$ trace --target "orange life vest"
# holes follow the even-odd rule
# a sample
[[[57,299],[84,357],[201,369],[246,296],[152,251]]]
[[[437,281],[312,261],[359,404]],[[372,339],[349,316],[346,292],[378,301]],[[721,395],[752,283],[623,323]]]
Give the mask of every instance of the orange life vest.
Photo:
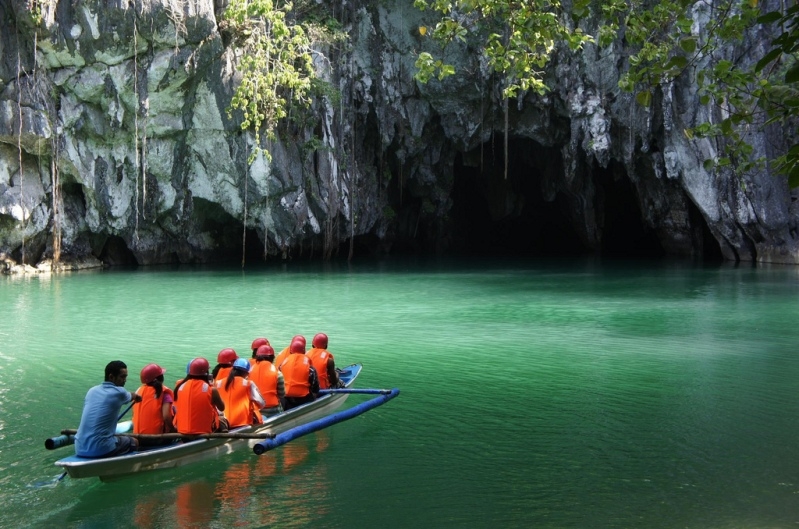
[[[330,389],[330,382],[328,374],[328,359],[333,359],[333,355],[325,349],[319,348],[313,348],[307,352],[306,355],[311,361],[313,366],[317,372],[320,389]]]
[[[180,386],[177,393],[175,403],[176,412],[175,417],[175,426],[178,432],[184,434],[197,434],[210,433],[218,427],[218,412],[212,401],[212,386],[203,380],[190,379]]]
[[[274,361],[274,365],[280,368],[282,364],[283,364],[290,354],[290,346],[282,350],[280,354],[276,357]]]
[[[225,404],[225,416],[228,420],[229,424],[229,428],[234,428],[253,424],[253,416],[258,406],[251,400],[250,393],[250,381],[240,376],[235,376],[229,388],[225,388],[227,380],[221,380],[217,381],[216,386]],[[258,411],[258,422],[260,422],[260,414]]]
[[[143,385],[135,392],[142,397],[142,401],[133,405],[133,423],[134,433],[139,434],[158,434],[165,433],[165,428],[162,410],[165,395],[174,395],[171,389],[163,387],[160,398],[156,399],[155,395],[156,391],[154,387],[149,385]]]
[[[287,359],[280,365],[280,369],[284,377],[285,389],[285,397],[306,397],[310,392],[309,375],[310,373],[311,363],[305,354],[294,353],[289,355]]]
[[[265,408],[271,408],[278,406],[279,402],[277,390],[278,375],[278,371],[274,364],[266,360],[262,360],[254,365],[250,371],[249,378],[258,388],[265,401]]]
[[[218,382],[218,381],[227,379],[227,378],[229,374],[232,369],[232,365],[227,367],[221,367],[217,373],[214,382]]]

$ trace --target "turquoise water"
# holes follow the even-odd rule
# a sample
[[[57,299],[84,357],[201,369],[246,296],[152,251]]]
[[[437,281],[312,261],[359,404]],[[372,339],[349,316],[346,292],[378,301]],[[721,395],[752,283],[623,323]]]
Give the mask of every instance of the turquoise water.
[[[0,527],[285,527],[788,528],[799,524],[799,269],[794,267],[704,267],[682,264],[488,261],[470,263],[396,261],[347,265],[296,264],[245,271],[177,268],[77,273],[53,278],[0,279]],[[246,450],[178,469],[158,471],[107,484],[94,479],[53,481],[61,472],[52,462],[73,450],[45,451],[43,439],[78,424],[84,392],[102,380],[104,364],[122,358],[134,374],[151,361],[165,366],[171,384],[195,355],[212,359],[226,346],[247,355],[251,339],[264,335],[281,348],[296,334],[311,335],[326,331],[338,364],[364,363],[357,387],[401,388],[401,395],[384,406],[258,457]],[[127,389],[135,389],[138,376],[130,378]]]

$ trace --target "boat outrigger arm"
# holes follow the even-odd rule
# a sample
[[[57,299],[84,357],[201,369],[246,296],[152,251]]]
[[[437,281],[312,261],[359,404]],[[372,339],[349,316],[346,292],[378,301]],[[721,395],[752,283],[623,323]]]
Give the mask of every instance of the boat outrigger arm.
[[[342,393],[377,394],[378,396],[351,408],[290,429],[271,438],[258,443],[253,446],[253,452],[257,455],[261,455],[268,451],[283,445],[295,439],[355,417],[383,404],[396,397],[399,393],[399,389],[395,388],[390,390],[372,389],[339,389],[323,390],[319,393]]]

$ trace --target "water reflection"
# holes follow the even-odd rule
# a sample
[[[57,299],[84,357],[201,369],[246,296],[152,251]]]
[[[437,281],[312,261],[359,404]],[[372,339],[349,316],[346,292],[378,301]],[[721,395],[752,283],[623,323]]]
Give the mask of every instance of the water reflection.
[[[215,497],[213,484],[204,479],[180,485],[176,490],[175,507],[175,522],[173,526],[182,529],[188,529],[198,527],[204,527],[214,518],[214,507]]]
[[[192,529],[212,526],[239,527],[265,527],[283,524],[306,524],[324,517],[326,511],[314,498],[326,498],[329,494],[329,479],[323,459],[330,442],[328,432],[319,432],[314,435],[286,445],[260,457],[250,456],[244,461],[234,463],[219,473],[199,476],[196,472],[182,473],[178,470],[155,472],[151,476],[130,478],[135,490],[131,495],[134,499],[132,518],[135,527],[146,528],[159,526]],[[125,502],[114,502],[103,506],[105,515],[113,519],[127,518]],[[88,504],[97,504],[97,495],[90,492],[81,500],[84,507],[79,506],[75,509],[85,521]],[[165,481],[154,476],[162,472],[173,474]],[[100,489],[115,488],[118,484],[105,484]],[[222,466],[226,461],[221,459],[217,463]]]

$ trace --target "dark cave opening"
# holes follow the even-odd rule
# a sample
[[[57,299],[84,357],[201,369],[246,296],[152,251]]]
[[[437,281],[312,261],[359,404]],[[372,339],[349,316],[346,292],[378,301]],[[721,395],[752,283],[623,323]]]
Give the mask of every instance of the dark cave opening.
[[[662,259],[666,254],[655,232],[646,226],[641,215],[638,198],[632,183],[624,174],[624,169],[612,160],[607,168],[595,167],[593,172],[597,190],[597,201],[601,208],[602,229],[601,256],[608,258]]]
[[[508,147],[509,156],[507,178],[505,174],[503,141],[501,137],[476,149],[458,155],[455,162],[450,225],[452,232],[449,248],[453,253],[468,254],[543,256],[564,256],[597,255],[606,258],[661,259],[668,255],[655,230],[647,226],[642,216],[637,191],[621,166],[612,160],[607,168],[595,167],[581,169],[591,172],[590,181],[578,185],[592,185],[596,190],[581,196],[559,190],[564,172],[560,149],[545,147],[531,140],[510,140]],[[706,261],[720,261],[722,257],[719,247],[698,211],[691,210],[691,223],[695,228],[693,247],[696,255]],[[583,220],[578,211],[583,196],[593,196],[593,203],[588,204],[590,220]],[[582,222],[597,224],[584,234],[578,230]],[[599,235],[592,243],[589,234],[594,227]]]
[[[118,236],[112,235],[107,237],[97,258],[106,265],[115,266],[138,266],[138,261],[123,239]]]
[[[245,262],[255,263],[263,261],[264,245],[256,230],[248,228],[245,235],[242,229],[242,224],[223,209],[220,205],[201,198],[195,197],[193,201],[193,215],[201,232],[209,234],[212,239],[218,243],[213,255],[207,255],[208,260],[216,262],[240,262],[242,258],[242,244],[244,244],[244,256]]]
[[[560,169],[560,153],[555,149],[550,149],[528,140],[511,140],[507,149],[510,154],[507,178],[502,157],[504,147],[501,139],[496,139],[494,145],[488,144],[457,157],[454,168],[454,182],[452,194],[451,224],[453,228],[451,251],[462,254],[544,256],[575,256],[591,253],[574,228],[568,214],[567,198],[558,192],[552,200],[546,200],[542,187],[542,177]]]

